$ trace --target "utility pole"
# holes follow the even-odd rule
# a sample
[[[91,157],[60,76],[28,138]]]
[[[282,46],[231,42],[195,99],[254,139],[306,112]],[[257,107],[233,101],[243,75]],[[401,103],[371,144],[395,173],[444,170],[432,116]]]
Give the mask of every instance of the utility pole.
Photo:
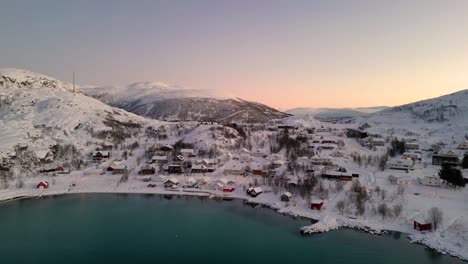
[[[75,73],[73,70],[73,90],[75,90]]]

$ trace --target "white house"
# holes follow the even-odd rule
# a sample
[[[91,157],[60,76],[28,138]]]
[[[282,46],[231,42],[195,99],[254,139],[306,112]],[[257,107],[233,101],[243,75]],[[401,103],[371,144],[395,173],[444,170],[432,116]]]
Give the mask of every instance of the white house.
[[[391,169],[411,170],[414,170],[414,164],[412,160],[402,159],[393,159],[395,160],[390,160],[387,164],[388,168]]]
[[[433,176],[425,176],[427,177],[419,178],[418,177],[418,182],[423,185],[430,186],[439,186],[441,183],[441,179],[439,177]]]
[[[400,176],[402,177],[398,177],[396,183],[398,185],[405,185],[407,186],[411,185],[411,177],[407,176]]]
[[[402,156],[403,156],[404,159],[417,160],[421,160],[421,155],[420,153],[410,152],[404,152]]]
[[[195,153],[194,149],[181,149],[180,151],[181,155],[182,155],[187,158],[190,157],[195,157]]]
[[[225,164],[224,170],[224,174],[226,175],[228,174],[241,175],[245,173],[246,167],[244,164],[238,161],[233,160]]]

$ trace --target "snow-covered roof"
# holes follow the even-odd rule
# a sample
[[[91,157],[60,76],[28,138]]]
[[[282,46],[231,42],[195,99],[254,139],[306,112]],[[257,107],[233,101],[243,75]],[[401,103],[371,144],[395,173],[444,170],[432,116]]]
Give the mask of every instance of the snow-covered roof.
[[[245,165],[237,161],[231,161],[227,163],[226,163],[224,168],[226,169],[224,170],[241,170],[245,169]]]
[[[169,183],[178,184],[180,182],[177,178],[172,178],[165,180],[164,183],[171,182]]]
[[[167,156],[160,155],[156,155],[152,157],[152,160],[163,161],[167,160]]]
[[[286,192],[281,195],[284,195],[290,198],[292,197],[292,194],[290,192]]]
[[[318,204],[323,203],[323,200],[317,199],[315,199],[310,202],[313,204]]]
[[[259,193],[263,192],[263,189],[261,187],[257,187],[252,189],[255,193]]]

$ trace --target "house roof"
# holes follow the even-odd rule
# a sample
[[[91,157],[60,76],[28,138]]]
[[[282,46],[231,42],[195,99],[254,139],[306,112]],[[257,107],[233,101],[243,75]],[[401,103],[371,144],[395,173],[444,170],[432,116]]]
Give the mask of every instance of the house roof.
[[[257,188],[253,188],[252,191],[255,191],[253,192],[257,193],[263,192],[263,189],[260,187],[255,187]]]
[[[225,170],[244,170],[246,166],[241,163],[237,161],[232,161],[225,164]]]
[[[165,180],[164,183],[169,182],[174,184],[178,184],[180,181],[176,178],[172,178]]]
[[[286,192],[281,195],[284,195],[290,198],[292,197],[292,194],[290,192]]]
[[[91,155],[95,156],[99,153],[103,155],[104,156],[108,156],[110,152],[108,151],[93,151],[93,154]]]
[[[314,204],[318,204],[323,203],[323,200],[315,199],[316,200],[312,200],[311,203]]]
[[[162,161],[167,160],[167,156],[157,155],[156,155],[152,157],[152,160],[157,160]]]

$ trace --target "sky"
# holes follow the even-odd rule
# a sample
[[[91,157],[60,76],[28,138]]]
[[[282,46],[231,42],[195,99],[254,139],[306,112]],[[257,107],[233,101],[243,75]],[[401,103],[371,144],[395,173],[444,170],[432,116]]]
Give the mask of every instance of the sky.
[[[289,0],[172,0],[156,1],[85,0],[75,1],[53,0],[4,0],[0,7],[0,67],[15,67],[42,73],[66,81],[71,81],[73,70],[76,74],[77,83],[99,85],[122,85],[139,81],[158,81],[189,88],[220,90],[250,100],[258,101],[283,110],[298,107],[342,107],[393,106],[439,96],[468,88],[468,1],[462,0]]]

